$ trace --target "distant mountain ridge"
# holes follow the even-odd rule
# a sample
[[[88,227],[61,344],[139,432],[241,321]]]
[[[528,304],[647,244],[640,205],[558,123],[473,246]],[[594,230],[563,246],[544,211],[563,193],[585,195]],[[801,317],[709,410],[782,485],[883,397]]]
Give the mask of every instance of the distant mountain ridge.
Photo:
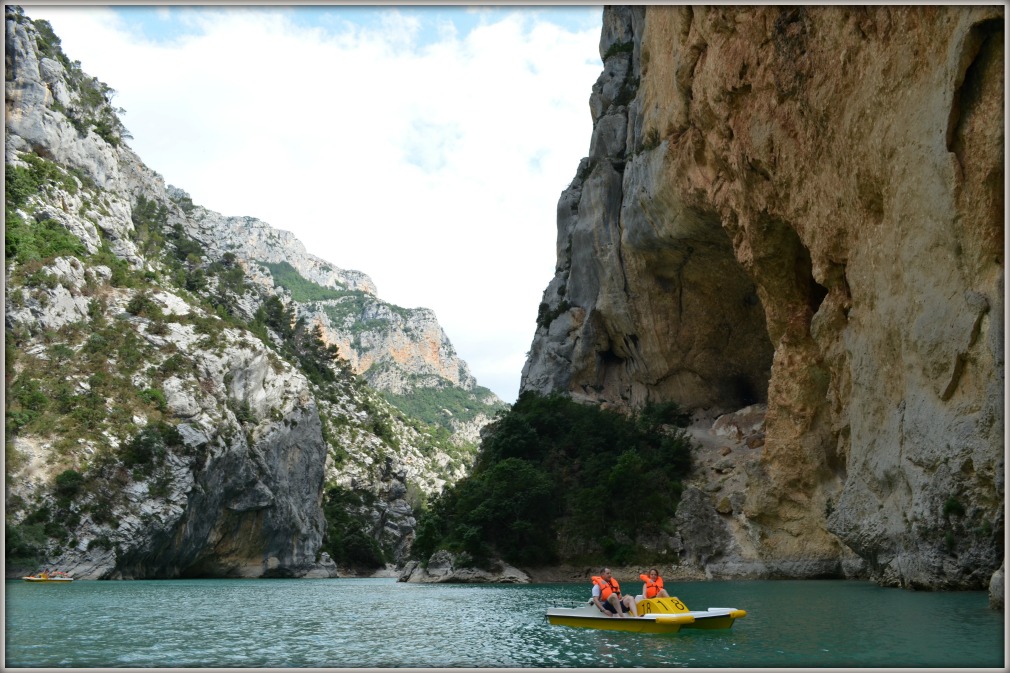
[[[404,398],[421,389],[442,392],[422,414],[464,441],[475,443],[479,441],[478,429],[506,404],[491,391],[478,385],[466,362],[460,359],[433,311],[426,308],[404,308],[381,301],[371,277],[359,271],[341,269],[307,252],[303,243],[293,235],[252,217],[225,216],[195,205],[188,211],[194,226],[192,234],[215,258],[230,252],[243,261],[247,277],[270,291],[279,292],[297,305],[299,316],[320,327],[324,341],[335,346],[355,374],[360,375],[375,389],[390,394],[386,397],[399,407],[417,408]],[[169,191],[184,204],[190,195],[169,185]]]

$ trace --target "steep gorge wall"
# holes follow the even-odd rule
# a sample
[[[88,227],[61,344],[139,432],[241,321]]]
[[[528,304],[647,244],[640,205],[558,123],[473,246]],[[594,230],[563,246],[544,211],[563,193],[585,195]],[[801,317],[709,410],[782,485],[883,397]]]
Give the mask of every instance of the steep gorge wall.
[[[193,204],[185,192],[168,185],[130,149],[101,84],[68,60],[46,22],[34,22],[15,6],[5,11],[5,162],[7,174],[5,286],[7,448],[5,506],[9,576],[17,577],[40,566],[57,567],[81,579],[201,576],[281,577],[334,576],[338,569],[325,550],[332,548],[331,486],[363,495],[340,511],[385,549],[388,561],[403,562],[413,538],[417,503],[465,474],[471,454],[398,413],[382,397],[335,363],[327,366],[333,380],[309,377],[304,363],[284,347],[283,338],[252,317],[271,298],[294,303],[260,263],[284,263],[323,288],[368,297],[368,306],[385,306],[366,274],[338,269],[309,253],[295,237],[253,218],[226,217]],[[442,365],[462,383],[477,386],[429,310],[410,310],[441,342]],[[65,237],[75,241],[56,252],[22,257],[21,248]],[[243,268],[243,283],[227,282],[213,267]],[[171,265],[183,243],[191,245],[185,269]],[[154,222],[147,206],[163,209],[164,222]],[[95,118],[114,121],[99,131]],[[428,338],[417,349],[432,352]]]
[[[523,375],[522,390],[563,391],[576,398],[624,409],[668,399],[708,417],[766,401],[765,442],[739,510],[721,514],[724,524],[771,574],[803,576],[840,573],[841,560],[856,552],[869,575],[887,584],[947,588],[984,586],[1003,559],[1003,423],[1004,16],[1002,7],[660,7],[606,8],[600,47],[605,66],[589,100],[594,128],[589,154],[558,204],[558,271],[545,292],[537,330]]]

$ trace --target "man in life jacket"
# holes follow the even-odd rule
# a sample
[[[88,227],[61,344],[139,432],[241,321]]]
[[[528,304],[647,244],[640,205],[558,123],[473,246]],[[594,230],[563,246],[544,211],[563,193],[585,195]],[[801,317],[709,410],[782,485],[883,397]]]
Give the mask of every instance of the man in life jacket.
[[[660,577],[656,568],[652,568],[648,574],[640,574],[640,578],[644,581],[641,598],[654,598],[669,597],[669,595],[663,586],[663,579]]]
[[[622,596],[619,583],[613,578],[610,568],[604,568],[601,576],[593,576],[592,601],[596,607],[609,616],[625,617],[625,610],[630,612],[634,617],[638,617],[636,604],[634,598],[630,596]]]

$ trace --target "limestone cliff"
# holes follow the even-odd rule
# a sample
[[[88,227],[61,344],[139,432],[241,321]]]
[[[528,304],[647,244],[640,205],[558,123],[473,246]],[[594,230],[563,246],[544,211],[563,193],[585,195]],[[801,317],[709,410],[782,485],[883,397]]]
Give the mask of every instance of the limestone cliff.
[[[884,583],[915,587],[982,588],[1001,564],[1004,523],[1003,391],[1004,15],[1003,7],[635,7],[607,7],[600,46],[605,67],[589,98],[594,127],[589,153],[558,203],[557,274],[547,288],[520,390],[561,391],[588,402],[631,408],[652,400],[673,400],[707,420],[755,403],[767,406],[755,459],[724,503],[703,488],[685,506],[723,526],[726,536],[695,536],[683,529],[684,555],[722,575],[811,576],[864,573]],[[712,547],[701,555],[691,545]]]
[[[36,569],[14,563],[42,563],[72,572],[78,578],[165,578],[185,576],[331,576],[338,570],[325,551],[340,549],[340,536],[357,535],[358,546],[373,544],[388,562],[403,561],[413,536],[415,506],[465,473],[474,449],[399,411],[362,382],[314,328],[313,309],[295,299],[277,275],[314,292],[368,297],[368,307],[385,307],[365,273],[337,269],[313,256],[291,235],[252,218],[228,218],[195,205],[183,190],[169,186],[130,149],[108,87],[68,59],[48,24],[32,21],[18,7],[6,8],[5,149],[6,509],[8,573]],[[429,311],[419,310],[419,320],[439,341],[433,350],[429,333],[417,348],[437,356],[450,381],[484,397]]]

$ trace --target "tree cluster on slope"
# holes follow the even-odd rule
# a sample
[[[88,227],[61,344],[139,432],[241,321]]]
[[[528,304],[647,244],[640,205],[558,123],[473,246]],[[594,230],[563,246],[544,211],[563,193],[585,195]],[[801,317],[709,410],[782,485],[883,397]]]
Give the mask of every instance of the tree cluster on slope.
[[[486,565],[497,557],[513,563],[533,566],[558,562],[625,562],[650,559],[642,542],[670,528],[681,490],[681,481],[691,470],[691,444],[682,428],[689,419],[673,404],[649,405],[632,418],[593,406],[581,405],[561,395],[543,396],[528,392],[521,395],[510,411],[501,414],[486,432],[472,474],[448,488],[432,502],[419,521],[412,554],[424,563],[438,548],[466,554],[475,565]]]

